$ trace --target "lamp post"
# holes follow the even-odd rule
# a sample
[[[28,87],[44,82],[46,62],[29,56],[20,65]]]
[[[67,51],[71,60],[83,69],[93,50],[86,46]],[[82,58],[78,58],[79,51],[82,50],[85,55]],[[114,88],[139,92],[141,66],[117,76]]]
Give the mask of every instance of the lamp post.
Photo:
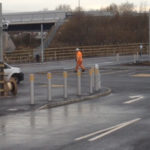
[[[149,10],[149,61],[150,59],[150,8]]]
[[[3,44],[2,46],[3,42],[3,36],[2,38],[3,29],[2,16],[2,3],[0,3],[0,62],[3,62]]]
[[[4,71],[3,56],[3,44],[2,46],[3,42],[3,37],[2,36],[3,30],[2,15],[2,3],[0,3],[0,96],[3,96],[4,94]]]
[[[80,12],[80,0],[78,0],[78,4],[79,10]]]

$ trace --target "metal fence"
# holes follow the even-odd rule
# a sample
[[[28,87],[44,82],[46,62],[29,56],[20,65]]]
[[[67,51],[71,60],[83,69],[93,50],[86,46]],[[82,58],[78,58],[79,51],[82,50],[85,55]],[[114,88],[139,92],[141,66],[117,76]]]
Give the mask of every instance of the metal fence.
[[[128,44],[112,45],[94,46],[82,46],[78,47],[83,51],[83,56],[86,57],[91,57],[108,56],[115,56],[118,52],[120,56],[121,55],[131,55],[136,54],[140,52],[140,44],[138,43],[134,43],[136,44]],[[75,58],[75,48],[77,47],[63,47],[59,48],[49,48],[45,49],[44,54],[44,61],[60,60],[71,59]],[[5,61],[7,61],[9,63],[24,63],[35,62],[37,61],[33,54],[33,50],[31,49],[27,50],[17,50],[11,53],[6,53],[5,56]],[[142,54],[149,54],[148,49],[148,44],[144,43],[143,46]]]

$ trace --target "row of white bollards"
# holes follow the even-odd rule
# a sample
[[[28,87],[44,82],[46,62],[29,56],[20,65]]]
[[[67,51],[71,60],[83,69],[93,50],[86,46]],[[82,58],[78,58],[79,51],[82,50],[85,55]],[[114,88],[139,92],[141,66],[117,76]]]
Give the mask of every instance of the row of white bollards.
[[[89,81],[90,88],[89,86],[89,93],[91,94],[95,92],[93,91],[99,91],[101,88],[101,80],[99,68],[98,64],[94,64],[96,65],[90,69],[89,70],[90,83]],[[35,100],[34,89],[35,88],[34,85],[34,81],[35,79],[34,74],[30,74],[30,94],[31,104],[35,104]],[[49,71],[47,74],[48,86],[47,92],[49,94],[47,95],[48,101],[51,101],[52,99],[52,75]],[[63,91],[64,95],[64,99],[67,99],[68,97],[68,82],[67,84],[68,75],[67,71],[64,71],[63,74],[64,82]],[[77,73],[77,95],[80,96],[82,95],[81,88],[81,72],[80,69]]]

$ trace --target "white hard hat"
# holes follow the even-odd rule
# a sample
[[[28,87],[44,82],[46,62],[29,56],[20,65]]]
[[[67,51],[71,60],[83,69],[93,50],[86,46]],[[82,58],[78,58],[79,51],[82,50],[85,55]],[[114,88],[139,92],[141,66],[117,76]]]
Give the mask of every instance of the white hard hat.
[[[79,48],[76,48],[76,51],[79,51]]]

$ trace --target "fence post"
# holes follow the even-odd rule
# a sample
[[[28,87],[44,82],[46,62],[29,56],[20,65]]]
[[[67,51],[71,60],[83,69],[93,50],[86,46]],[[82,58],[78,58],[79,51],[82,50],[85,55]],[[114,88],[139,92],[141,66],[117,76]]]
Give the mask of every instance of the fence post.
[[[2,62],[0,62],[0,96],[4,96],[4,63]]]
[[[134,62],[135,64],[137,60],[136,59],[136,54],[133,55]]]
[[[136,56],[137,62],[139,59],[139,54],[138,51]]]
[[[93,69],[92,67],[89,71],[90,81],[90,94],[94,93],[93,92]]]
[[[68,96],[67,83],[67,79],[68,75],[66,71],[63,72],[64,80],[64,98],[67,98]]]
[[[81,93],[81,71],[79,69],[77,72],[77,95],[79,95],[80,97]]]
[[[118,64],[119,62],[119,53],[116,54],[116,60]]]
[[[47,73],[48,85],[48,101],[51,101],[52,99],[52,91],[51,80],[52,76],[50,72]]]
[[[55,50],[54,53],[54,59],[57,60],[57,55]]]
[[[97,91],[101,89],[101,82],[100,75],[99,68],[98,64],[95,64],[95,90]]]
[[[34,74],[30,74],[30,96],[31,104],[35,104],[34,95]]]

